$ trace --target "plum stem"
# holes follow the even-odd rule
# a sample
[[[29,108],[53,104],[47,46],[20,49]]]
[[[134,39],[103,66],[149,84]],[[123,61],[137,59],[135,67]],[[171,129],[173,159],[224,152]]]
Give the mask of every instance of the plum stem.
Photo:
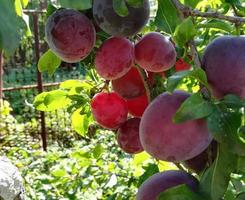
[[[151,102],[151,95],[150,88],[148,82],[147,76],[144,70],[137,65],[135,65],[138,71],[143,82],[145,88],[148,101]]]

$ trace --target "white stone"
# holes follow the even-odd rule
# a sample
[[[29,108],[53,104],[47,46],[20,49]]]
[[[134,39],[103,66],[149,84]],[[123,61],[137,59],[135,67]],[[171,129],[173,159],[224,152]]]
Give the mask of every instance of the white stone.
[[[0,157],[0,199],[3,198],[3,200],[13,200],[20,194],[21,194],[19,199],[24,199],[23,195],[24,190],[22,182],[22,178],[19,172],[17,167],[16,167],[10,162],[8,158],[4,157]]]

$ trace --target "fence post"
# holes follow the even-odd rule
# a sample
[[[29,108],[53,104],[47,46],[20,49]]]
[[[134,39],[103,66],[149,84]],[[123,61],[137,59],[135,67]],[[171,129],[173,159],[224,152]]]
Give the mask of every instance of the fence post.
[[[40,50],[39,35],[39,31],[38,20],[39,14],[35,13],[33,13],[34,29],[35,48],[36,59],[36,63],[38,64],[38,61],[40,57]],[[40,112],[41,126],[41,135],[43,150],[46,151],[47,151],[47,137],[45,121],[45,114],[44,112]],[[37,78],[38,83],[37,85],[38,91],[40,94],[43,90],[42,79],[42,75],[37,69]]]
[[[3,52],[0,48],[0,108],[1,106],[1,99],[3,99]]]

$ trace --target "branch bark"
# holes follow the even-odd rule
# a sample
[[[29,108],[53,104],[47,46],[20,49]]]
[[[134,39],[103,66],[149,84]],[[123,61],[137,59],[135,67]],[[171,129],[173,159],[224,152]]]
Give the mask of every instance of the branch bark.
[[[230,16],[224,15],[218,12],[202,12],[196,9],[193,9],[189,7],[184,5],[178,0],[172,0],[172,1],[175,6],[184,16],[184,17],[188,16],[199,17],[211,18],[220,19],[231,22],[232,23],[239,24],[243,24],[245,23],[245,19],[244,17],[236,16]]]

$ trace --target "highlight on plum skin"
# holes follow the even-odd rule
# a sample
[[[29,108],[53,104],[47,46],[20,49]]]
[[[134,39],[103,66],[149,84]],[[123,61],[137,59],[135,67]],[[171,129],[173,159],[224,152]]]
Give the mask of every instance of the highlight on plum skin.
[[[94,118],[97,123],[103,127],[109,129],[115,129],[119,128],[121,124],[122,124],[127,120],[128,110],[126,101],[121,97],[115,93],[114,92],[110,93],[100,92],[94,96],[91,102],[91,111]]]
[[[112,80],[120,78],[126,74],[131,68],[133,66],[134,60],[134,47],[133,43],[129,40],[125,38],[115,37],[111,37],[104,42],[97,52],[95,58],[95,68],[98,74],[103,78],[107,80]]]
[[[192,158],[196,156],[206,149],[211,142],[212,141],[212,137],[208,130],[206,122],[204,119],[192,120],[183,123],[175,124],[172,119],[174,115],[182,103],[189,97],[189,93],[183,91],[175,90],[172,95],[167,92],[163,93],[154,99],[146,109],[141,119],[140,128],[140,137],[141,143],[145,151],[152,155],[156,159],[174,162],[179,162],[187,160]]]
[[[89,55],[93,48],[95,44],[96,38],[96,33],[93,25],[87,17],[83,14],[75,10],[71,9],[59,9],[50,16],[49,17],[45,27],[45,34],[47,42],[51,50],[62,60],[69,63],[73,63],[78,62],[84,59]]]
[[[119,16],[115,11],[113,7],[113,0],[94,0],[93,3],[93,15],[96,22],[100,28],[110,35],[120,37],[127,37],[132,36],[139,32],[146,24],[148,21],[150,14],[150,5],[149,0],[143,0],[143,5],[137,8],[130,6],[127,3],[127,7],[129,12],[127,16]]]
[[[193,176],[187,173],[187,172],[175,170],[169,170],[159,173],[157,173],[152,176],[145,181],[139,188],[137,193],[136,200],[157,200],[160,194],[166,190],[171,188],[174,187],[185,184],[194,192],[196,192],[198,187],[198,180]]]
[[[143,148],[140,142],[139,136],[139,132],[140,118],[130,118],[132,119],[128,119],[126,122],[121,125],[117,132],[117,140],[119,145],[124,152],[131,154],[135,154],[139,153],[143,151]]]
[[[160,72],[165,71],[169,69],[174,66],[176,59],[176,54],[177,54],[173,45],[171,41],[165,36],[159,33],[155,32],[152,32],[147,34],[138,41],[135,46],[135,58],[136,64],[137,64],[142,68],[148,71],[153,72]]]
[[[121,96],[126,99],[131,99],[137,97],[138,97],[144,94],[146,90],[141,76],[140,73],[136,67],[132,67],[125,75],[118,79],[113,80],[112,83],[113,90]]]
[[[127,100],[128,110],[131,115],[137,117],[142,117],[143,114],[145,110],[149,104],[149,102],[148,98],[146,94],[142,95],[138,97],[131,99],[129,99]]]

